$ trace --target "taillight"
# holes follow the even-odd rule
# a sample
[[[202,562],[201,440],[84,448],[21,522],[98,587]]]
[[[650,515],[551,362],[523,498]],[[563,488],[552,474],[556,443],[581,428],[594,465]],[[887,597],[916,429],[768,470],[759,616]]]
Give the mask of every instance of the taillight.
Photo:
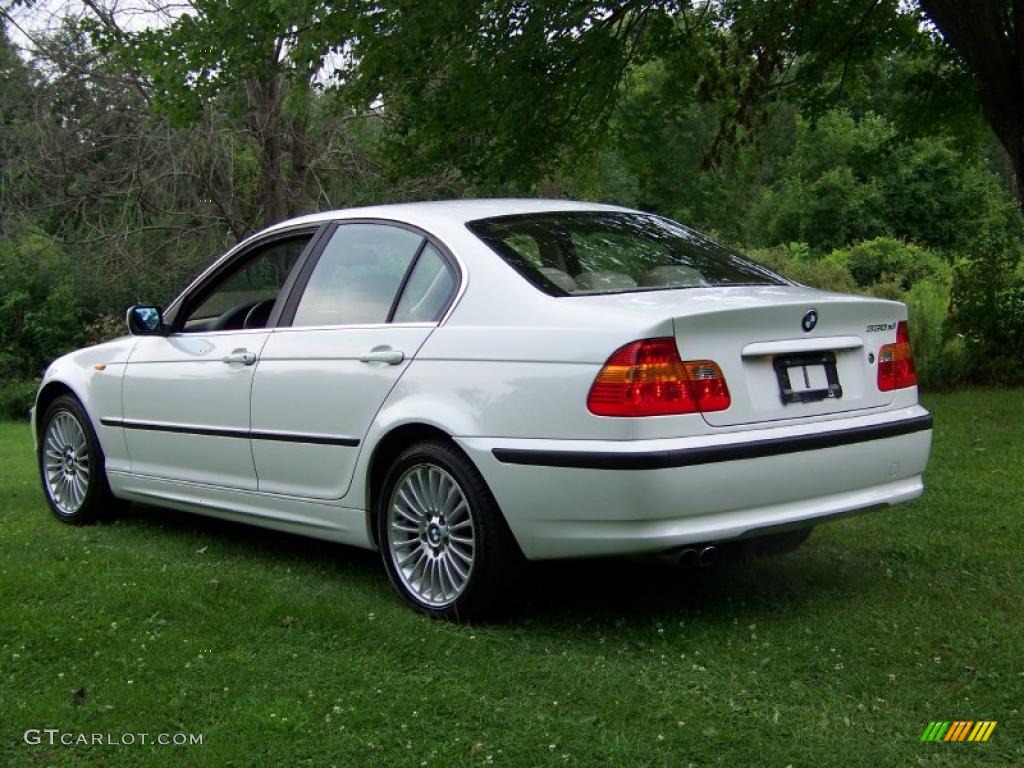
[[[657,338],[633,342],[622,347],[611,356],[598,375],[590,390],[587,401],[588,409],[595,415],[633,417],[680,414],[726,410],[730,404],[730,395],[722,372],[716,362],[704,360],[682,362],[674,338]]]
[[[883,345],[879,350],[878,361],[878,388],[882,391],[888,391],[917,385],[916,369],[910,343],[908,325],[907,321],[900,321],[897,326],[897,336],[896,343]]]

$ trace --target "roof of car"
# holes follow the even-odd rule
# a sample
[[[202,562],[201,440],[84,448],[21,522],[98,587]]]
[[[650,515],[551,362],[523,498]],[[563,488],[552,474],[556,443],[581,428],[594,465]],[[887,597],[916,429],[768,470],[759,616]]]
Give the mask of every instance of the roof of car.
[[[401,221],[413,224],[427,224],[441,220],[462,223],[488,217],[529,213],[593,210],[624,211],[628,209],[613,205],[569,200],[517,198],[493,198],[419,202],[372,206],[324,211],[281,222],[270,227],[266,232],[283,227],[341,219],[362,218],[377,218]]]

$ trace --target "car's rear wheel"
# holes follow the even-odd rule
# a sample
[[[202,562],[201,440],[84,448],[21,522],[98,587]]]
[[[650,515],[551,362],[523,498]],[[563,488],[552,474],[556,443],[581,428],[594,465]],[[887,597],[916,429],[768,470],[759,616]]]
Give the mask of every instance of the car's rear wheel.
[[[377,513],[378,538],[387,574],[398,592],[416,609],[440,618],[461,620],[493,614],[505,607],[505,578],[520,556],[496,502],[478,471],[456,447],[441,441],[424,441],[404,450],[392,463],[380,492]]]
[[[72,524],[92,523],[110,509],[114,501],[106,480],[103,453],[88,417],[79,401],[71,395],[62,395],[54,400],[46,409],[41,422],[42,427],[38,444],[38,459],[41,479],[47,501],[55,516],[61,521]]]

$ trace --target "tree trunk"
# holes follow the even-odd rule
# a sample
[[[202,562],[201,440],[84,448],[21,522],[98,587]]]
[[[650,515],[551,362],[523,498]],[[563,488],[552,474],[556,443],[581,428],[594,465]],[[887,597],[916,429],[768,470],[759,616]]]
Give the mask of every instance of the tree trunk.
[[[302,114],[289,119],[290,174],[288,196],[286,203],[289,217],[308,212],[308,198],[309,154],[308,150],[309,140],[306,121],[308,117],[308,95],[303,98],[302,109]]]
[[[248,90],[251,104],[252,128],[259,144],[260,162],[260,187],[258,193],[261,227],[265,227],[287,218],[286,194],[288,185],[283,176],[283,142],[284,123],[282,113],[282,91],[280,74],[272,73],[265,79],[250,81]]]
[[[1024,0],[970,0],[920,0],[921,7],[936,26],[945,40],[963,59],[978,83],[982,109],[990,126],[1007,153],[1014,169],[1018,200],[1024,208]]]

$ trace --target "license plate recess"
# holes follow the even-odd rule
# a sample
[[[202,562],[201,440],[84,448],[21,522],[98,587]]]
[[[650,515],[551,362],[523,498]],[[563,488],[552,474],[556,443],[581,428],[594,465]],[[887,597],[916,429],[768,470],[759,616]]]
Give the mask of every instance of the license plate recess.
[[[835,353],[830,351],[778,356],[773,359],[773,364],[779,384],[781,401],[785,404],[817,402],[826,399],[838,399],[842,397],[842,389],[838,377]]]

